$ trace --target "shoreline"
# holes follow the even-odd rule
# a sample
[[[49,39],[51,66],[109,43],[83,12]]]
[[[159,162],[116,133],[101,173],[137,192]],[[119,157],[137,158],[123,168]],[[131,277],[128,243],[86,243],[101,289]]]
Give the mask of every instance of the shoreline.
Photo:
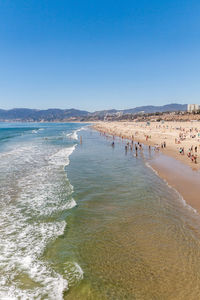
[[[177,139],[180,132],[179,130],[169,129],[167,133],[166,127],[163,131],[163,128],[157,128],[157,126],[163,126],[156,123],[154,123],[154,128],[149,127],[151,126],[146,126],[146,122],[135,123],[135,122],[100,122],[93,125],[91,127],[103,133],[105,132],[111,135],[120,137],[124,139],[133,140],[148,146],[154,147],[156,144],[160,146],[165,141],[167,145],[165,149],[160,147],[160,151],[182,162],[186,165],[191,167],[194,170],[200,170],[200,154],[196,164],[190,160],[187,156],[187,150],[192,146],[197,146],[199,154],[200,152],[200,137],[196,140],[189,139],[176,144],[174,142],[175,139]],[[164,124],[172,124],[173,127],[180,126],[180,123],[172,122],[167,122]],[[185,155],[181,155],[179,152],[179,148],[184,146],[185,150]],[[191,122],[187,122],[187,126],[192,126]],[[200,131],[200,122],[199,125],[199,133]],[[146,139],[147,136],[150,136],[150,138]]]
[[[184,201],[196,211],[200,214],[200,178],[199,165],[196,165],[185,159],[186,157],[178,153],[175,153],[172,149],[162,148],[161,151],[156,152],[157,154],[148,162],[151,168],[157,173],[159,177],[166,181],[169,186],[173,188],[183,197]],[[109,130],[109,126],[105,123],[99,123],[91,126],[93,129],[100,132],[117,136],[122,138],[122,134],[120,130],[120,133],[115,126],[115,132],[113,129]],[[134,142],[139,142],[143,144],[152,146],[155,144],[155,140],[150,140],[147,142],[144,138],[134,137]],[[127,133],[123,137],[126,140],[132,140],[131,133]]]
[[[173,188],[181,195],[183,199],[186,203],[188,205],[194,210],[200,214],[200,175],[198,171],[192,169],[188,166],[179,161],[174,158],[160,152],[159,155],[154,157],[149,163],[150,167],[157,173],[159,177],[166,181],[169,186]]]

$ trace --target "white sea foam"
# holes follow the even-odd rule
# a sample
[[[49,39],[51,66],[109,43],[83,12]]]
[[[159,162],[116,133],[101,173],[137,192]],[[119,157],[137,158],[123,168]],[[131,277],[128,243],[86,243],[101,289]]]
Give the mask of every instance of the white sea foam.
[[[55,240],[59,236],[63,234],[66,225],[65,221],[49,221],[48,217],[74,207],[76,203],[72,197],[73,187],[68,180],[63,166],[69,165],[69,157],[75,149],[75,146],[60,149],[43,145],[31,144],[22,145],[10,150],[0,156],[0,165],[1,171],[0,178],[1,182],[0,191],[1,206],[0,215],[0,270],[1,274],[0,285],[0,299],[63,299],[63,291],[68,288],[68,277],[62,275],[57,272],[45,261],[41,257],[48,243]],[[25,288],[21,288],[19,278],[24,278],[25,282],[31,282],[30,287]],[[77,277],[76,273],[70,275]]]
[[[84,126],[76,130],[78,132],[88,130],[88,126]]]
[[[83,279],[84,273],[82,269],[79,265],[78,263],[74,262],[66,262],[64,265],[65,271],[64,269],[65,274],[65,278],[66,278],[69,284],[69,285],[73,285]]]
[[[34,129],[33,131],[32,129],[32,133],[36,133],[34,134],[38,133],[38,129]]]
[[[78,135],[76,130],[71,136],[72,139],[78,140]]]
[[[70,139],[78,140],[77,130],[71,133],[69,133],[65,136],[72,138]]]
[[[12,160],[17,159],[17,157],[19,161],[20,156],[25,153],[25,155],[29,153],[32,154],[34,146],[31,144],[32,145],[28,145],[16,146],[13,150],[13,148],[5,152],[0,153],[0,159],[8,157]],[[1,163],[3,162],[2,160]]]
[[[39,131],[43,131],[45,129],[43,128],[36,128],[38,129],[33,129],[32,132],[33,133],[37,134]]]
[[[60,150],[56,153],[51,156],[50,159],[50,163],[58,165],[65,166],[69,164],[69,157],[73,152],[75,149],[76,145],[74,145],[74,146],[66,148]]]
[[[66,134],[66,136],[72,138],[70,139],[78,140],[78,132],[83,131],[81,130],[85,130],[89,129],[85,126],[86,127],[82,127],[76,130],[71,133]]]
[[[5,211],[1,218],[0,225],[1,229],[0,244],[1,251],[0,260],[0,267],[4,276],[4,282],[1,282],[0,297],[3,297],[5,292],[10,297],[17,299],[20,297],[24,297],[24,299],[33,299],[35,297],[42,298],[42,296],[48,295],[49,299],[62,299],[63,290],[67,288],[67,281],[59,274],[54,271],[44,262],[39,259],[44,250],[47,243],[63,234],[66,225],[65,221],[59,222],[49,222],[45,223],[35,222],[32,224],[28,224],[29,218],[23,214],[23,209],[17,208],[13,205],[9,211]],[[15,278],[22,275],[29,278],[34,282],[35,287],[28,290],[21,290],[16,281]],[[12,281],[12,285],[8,284]],[[63,289],[59,288],[63,285]]]
[[[78,280],[84,279],[83,278],[84,273],[81,267],[76,263],[74,263],[76,268],[76,272],[78,274],[75,276],[79,279]]]

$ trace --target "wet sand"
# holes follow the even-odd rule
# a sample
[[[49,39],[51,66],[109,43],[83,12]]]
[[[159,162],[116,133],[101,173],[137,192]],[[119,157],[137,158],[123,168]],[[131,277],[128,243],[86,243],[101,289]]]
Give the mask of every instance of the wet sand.
[[[157,172],[160,177],[166,180],[169,185],[177,190],[181,194],[183,198],[186,202],[188,204],[193,208],[200,214],[200,172],[189,167],[173,158],[163,154],[159,153],[158,155],[154,156],[150,164],[153,169]]]

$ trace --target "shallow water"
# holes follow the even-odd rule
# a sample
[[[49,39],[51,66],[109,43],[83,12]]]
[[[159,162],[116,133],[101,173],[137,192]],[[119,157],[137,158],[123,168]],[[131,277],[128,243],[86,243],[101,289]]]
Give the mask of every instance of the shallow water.
[[[0,296],[14,299],[198,299],[200,295],[200,264],[199,260],[200,250],[200,216],[184,203],[183,199],[151,170],[146,164],[151,160],[151,153],[145,149],[136,156],[130,151],[124,152],[125,143],[115,139],[115,148],[111,147],[112,139],[103,137],[91,130],[78,131],[83,124],[27,124],[25,131],[17,129],[13,137],[13,129],[9,133],[12,137],[2,140],[0,147],[1,186],[0,191],[1,206],[0,215],[0,253],[1,257],[0,268],[1,275],[0,288]],[[81,146],[76,138],[82,134],[83,142]],[[17,128],[17,124],[10,124],[12,128]]]
[[[200,294],[199,276],[200,272],[199,253],[200,255],[199,238],[200,218],[190,207],[184,205],[183,199],[150,169],[146,167],[146,163],[151,159],[152,154],[145,148],[136,158],[130,150],[126,155],[124,149],[125,143],[116,140],[114,150],[111,146],[112,139],[101,138],[97,132],[83,134],[83,145],[73,153],[68,171],[69,176],[75,190],[74,197],[79,205],[70,218],[67,237],[70,241],[70,250],[75,253],[76,259],[83,269],[84,273],[84,278],[77,287],[70,289],[65,299],[198,299]]]

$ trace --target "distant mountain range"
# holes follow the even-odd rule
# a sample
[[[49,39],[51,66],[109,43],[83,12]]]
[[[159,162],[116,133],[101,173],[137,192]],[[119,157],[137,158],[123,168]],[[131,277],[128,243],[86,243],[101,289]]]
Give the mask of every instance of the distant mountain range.
[[[144,106],[136,107],[131,109],[119,110],[111,109],[113,110],[105,110],[99,111],[92,113],[95,115],[100,115],[113,114],[118,112],[122,112],[124,114],[136,114],[141,112],[146,113],[166,112],[179,111],[186,111],[187,109],[187,104],[172,104],[174,103],[166,105],[160,106]]]
[[[124,110],[124,113],[137,113],[143,111],[145,113],[165,112],[180,111],[186,111],[187,109],[187,104],[167,104],[169,105],[157,106],[144,106],[138,107],[131,109]]]
[[[89,112],[80,110],[72,109],[63,109],[65,110],[59,109],[55,109],[39,110],[35,109],[19,108],[15,108],[17,109],[5,110],[0,109],[0,120],[18,120],[25,121],[23,120],[30,121],[47,121],[62,120],[74,117],[78,117],[87,116]]]
[[[135,114],[143,112],[144,113],[168,112],[177,111],[187,111],[187,104],[167,104],[169,105],[157,106],[146,106],[136,107],[131,109],[119,110],[114,110],[116,109],[97,111],[92,113],[87,111],[72,109],[55,109],[39,110],[35,109],[19,108],[7,110],[0,109],[0,121],[32,121],[39,122],[43,121],[45,122],[60,121],[67,120],[82,119],[96,117],[103,117],[109,114],[114,114],[120,112],[123,114]]]

